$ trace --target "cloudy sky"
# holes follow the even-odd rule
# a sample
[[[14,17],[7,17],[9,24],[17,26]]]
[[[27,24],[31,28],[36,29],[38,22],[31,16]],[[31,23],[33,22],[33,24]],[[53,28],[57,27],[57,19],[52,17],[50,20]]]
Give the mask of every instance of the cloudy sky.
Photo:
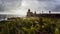
[[[22,15],[26,15],[27,10],[30,9],[32,10],[30,11],[34,11],[41,12],[41,11],[48,12],[49,10],[53,12],[60,12],[60,0],[0,0],[0,14],[15,14]]]

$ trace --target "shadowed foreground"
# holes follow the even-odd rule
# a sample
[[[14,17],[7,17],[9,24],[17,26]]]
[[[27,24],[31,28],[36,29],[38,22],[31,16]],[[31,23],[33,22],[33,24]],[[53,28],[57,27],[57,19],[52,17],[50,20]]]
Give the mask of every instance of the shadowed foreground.
[[[49,18],[42,18],[34,17],[26,18],[22,18],[16,17],[18,18],[12,17],[14,18],[8,18],[8,20],[0,21],[0,34],[60,34],[60,18],[53,18],[55,19]]]

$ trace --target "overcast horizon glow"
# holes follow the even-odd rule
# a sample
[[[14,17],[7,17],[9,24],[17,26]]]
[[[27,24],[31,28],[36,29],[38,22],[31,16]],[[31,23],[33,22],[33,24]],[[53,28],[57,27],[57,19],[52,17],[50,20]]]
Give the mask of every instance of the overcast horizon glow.
[[[49,10],[56,13],[56,12],[59,13],[60,11],[60,0],[0,0],[0,14],[13,14],[22,15],[26,15],[27,10],[30,9],[31,9],[31,12],[37,11],[38,13],[42,11],[46,12],[46,14]]]

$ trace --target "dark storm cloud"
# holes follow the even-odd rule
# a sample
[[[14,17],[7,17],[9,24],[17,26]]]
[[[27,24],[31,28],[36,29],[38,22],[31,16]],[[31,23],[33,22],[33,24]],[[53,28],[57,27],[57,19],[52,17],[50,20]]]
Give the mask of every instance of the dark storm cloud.
[[[4,11],[4,5],[3,7],[0,3],[0,11]]]
[[[53,11],[57,11],[60,12],[60,5],[57,5],[53,10]]]
[[[37,0],[40,1],[55,1],[53,0]]]
[[[0,10],[1,12],[6,11],[17,9],[20,5],[21,4],[21,0],[0,0]]]
[[[47,6],[43,6],[44,9],[43,10],[45,9],[46,10],[56,11],[56,12],[60,11],[60,0],[38,0],[40,5],[42,3]]]

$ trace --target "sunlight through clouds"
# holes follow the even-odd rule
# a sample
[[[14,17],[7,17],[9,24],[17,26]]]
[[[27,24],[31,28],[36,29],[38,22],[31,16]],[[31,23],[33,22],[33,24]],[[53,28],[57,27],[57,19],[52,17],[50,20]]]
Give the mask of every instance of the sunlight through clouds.
[[[22,15],[26,15],[27,10],[30,9],[31,9],[32,12],[36,11],[40,13],[41,11],[48,12],[50,10],[53,12],[60,12],[60,0],[0,0],[0,13],[5,13],[5,15],[7,11],[9,15],[10,14],[15,14]]]

